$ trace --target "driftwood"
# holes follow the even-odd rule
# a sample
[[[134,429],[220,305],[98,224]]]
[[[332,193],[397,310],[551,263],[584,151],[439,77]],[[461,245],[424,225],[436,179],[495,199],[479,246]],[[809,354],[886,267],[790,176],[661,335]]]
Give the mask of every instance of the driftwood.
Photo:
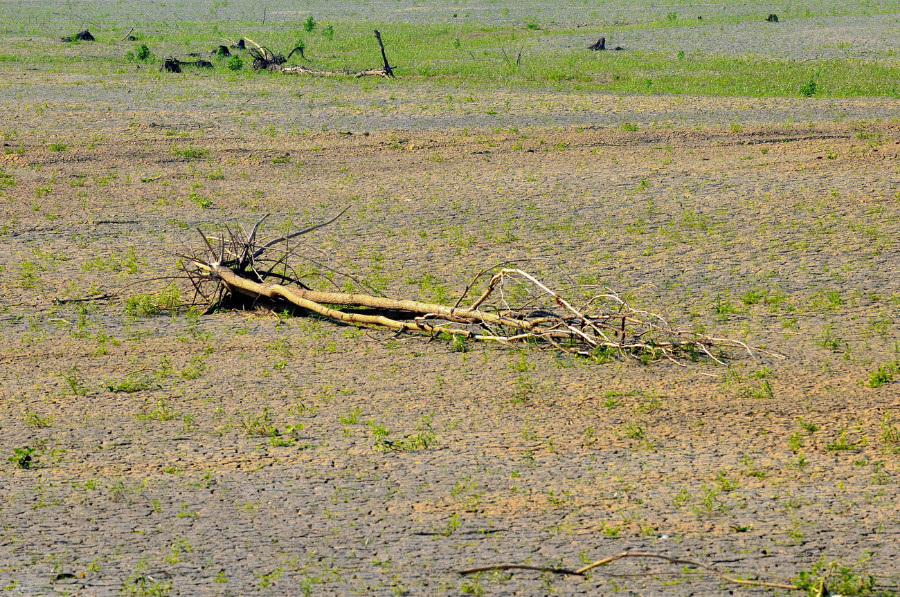
[[[596,51],[603,51],[606,49],[605,44],[605,37],[600,37],[596,42],[588,47],[589,50]]]
[[[374,34],[379,46],[383,63],[381,68],[367,69],[359,71],[351,71],[347,69],[333,70],[323,70],[315,69],[305,66],[283,66],[294,53],[299,53],[305,60],[304,49],[301,45],[293,48],[287,56],[274,52],[248,39],[248,41],[257,47],[248,50],[253,59],[253,69],[258,70],[267,70],[290,74],[324,77],[352,77],[379,76],[387,78],[395,78],[393,67],[389,64],[380,32],[375,29]]]
[[[752,347],[737,340],[707,336],[671,326],[661,316],[633,307],[613,292],[591,292],[580,299],[569,298],[522,269],[497,267],[482,270],[471,282],[453,306],[350,292],[314,290],[298,275],[297,259],[338,274],[319,257],[311,258],[299,253],[304,247],[294,239],[330,224],[347,210],[335,218],[261,244],[257,242],[257,233],[268,216],[263,216],[249,232],[237,232],[226,227],[222,235],[210,236],[198,229],[204,245],[202,251],[181,257],[181,265],[195,291],[192,304],[205,306],[208,311],[228,299],[242,299],[243,304],[267,301],[297,307],[344,324],[381,327],[402,332],[416,332],[454,340],[454,346],[470,341],[488,341],[504,343],[535,343],[569,353],[604,360],[618,356],[637,358],[643,362],[683,358],[723,363],[736,351],[753,356],[757,354],[779,355]],[[473,294],[478,283],[487,285],[477,297]],[[358,285],[364,284],[349,276]]]

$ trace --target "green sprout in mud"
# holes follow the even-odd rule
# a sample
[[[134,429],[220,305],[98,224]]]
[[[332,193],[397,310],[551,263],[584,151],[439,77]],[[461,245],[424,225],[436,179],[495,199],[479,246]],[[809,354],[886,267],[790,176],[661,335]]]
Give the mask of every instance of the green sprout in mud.
[[[8,461],[16,466],[16,468],[24,469],[28,470],[34,467],[36,457],[35,453],[37,449],[34,447],[26,446],[21,448],[15,448],[13,451],[13,456],[9,457]]]
[[[407,435],[402,439],[396,440],[386,439],[390,434],[389,430],[381,424],[375,423],[374,419],[369,422],[370,429],[375,439],[375,449],[382,451],[390,450],[404,452],[408,452],[426,449],[436,443],[436,434],[431,423],[432,415],[427,415],[419,419],[415,433]]]
[[[77,366],[74,366],[60,374],[61,377],[68,387],[72,395],[83,396],[88,393],[89,389],[85,384],[81,376],[81,374]]]

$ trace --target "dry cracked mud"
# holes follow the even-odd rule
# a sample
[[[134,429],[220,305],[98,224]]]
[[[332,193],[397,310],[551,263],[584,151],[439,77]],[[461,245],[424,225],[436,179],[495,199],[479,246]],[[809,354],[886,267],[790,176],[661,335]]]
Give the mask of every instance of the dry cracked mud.
[[[331,102],[302,117],[269,104],[264,114],[230,99],[195,98],[169,110],[129,105],[109,112],[91,84],[36,111],[5,97],[0,213],[3,249],[0,253],[0,580],[9,594],[515,594],[772,594],[648,560],[622,561],[583,578],[524,571],[461,576],[458,569],[502,562],[573,567],[630,549],[696,559],[736,576],[786,582],[822,560],[838,560],[882,591],[898,591],[900,550],[900,382],[871,383],[873,371],[898,360],[900,336],[900,125],[867,117],[867,101],[874,112],[898,114],[897,100],[783,100],[759,100],[596,95],[580,111],[567,111],[564,94],[509,90],[510,103],[537,116],[527,123],[487,125],[483,109],[417,118],[416,105],[436,102],[440,92],[424,88],[393,101],[408,118]],[[736,356],[728,368],[702,362],[644,364],[626,357],[600,363],[538,348],[473,345],[456,353],[448,343],[260,310],[149,314],[149,302],[171,285],[179,255],[198,247],[197,229],[251,224],[268,212],[271,237],[328,218],[349,204],[346,216],[305,239],[315,254],[393,297],[452,300],[480,269],[506,259],[561,286],[571,283],[606,286],[676,323],[774,350],[786,358]],[[117,300],[53,303],[117,291]],[[659,123],[678,104],[684,118]],[[332,83],[299,83],[324,94]],[[354,87],[349,104],[369,92]]]

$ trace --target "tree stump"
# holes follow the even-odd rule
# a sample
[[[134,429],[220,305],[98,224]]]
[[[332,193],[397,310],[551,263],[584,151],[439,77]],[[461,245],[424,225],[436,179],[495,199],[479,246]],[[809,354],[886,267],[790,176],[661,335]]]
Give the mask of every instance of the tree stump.
[[[606,49],[605,44],[605,37],[600,37],[596,42],[588,47],[589,50],[596,51],[602,51]]]

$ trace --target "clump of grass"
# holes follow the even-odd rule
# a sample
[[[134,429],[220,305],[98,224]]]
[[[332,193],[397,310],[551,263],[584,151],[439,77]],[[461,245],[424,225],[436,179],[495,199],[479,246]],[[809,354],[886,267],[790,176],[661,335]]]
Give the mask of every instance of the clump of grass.
[[[815,95],[819,89],[819,85],[817,83],[814,78],[810,78],[810,79],[800,86],[799,91],[802,96],[807,97],[811,97]]]
[[[893,361],[880,365],[876,370],[871,372],[865,382],[866,387],[877,388],[892,382],[900,369],[900,362],[896,361]]]
[[[407,452],[427,449],[436,442],[436,433],[433,428],[431,420],[433,415],[427,415],[419,419],[415,433],[407,435],[402,439],[398,440],[390,440],[386,437],[391,433],[383,425],[377,424],[372,419],[369,423],[370,427],[375,438],[375,448],[383,451],[388,450]]]

